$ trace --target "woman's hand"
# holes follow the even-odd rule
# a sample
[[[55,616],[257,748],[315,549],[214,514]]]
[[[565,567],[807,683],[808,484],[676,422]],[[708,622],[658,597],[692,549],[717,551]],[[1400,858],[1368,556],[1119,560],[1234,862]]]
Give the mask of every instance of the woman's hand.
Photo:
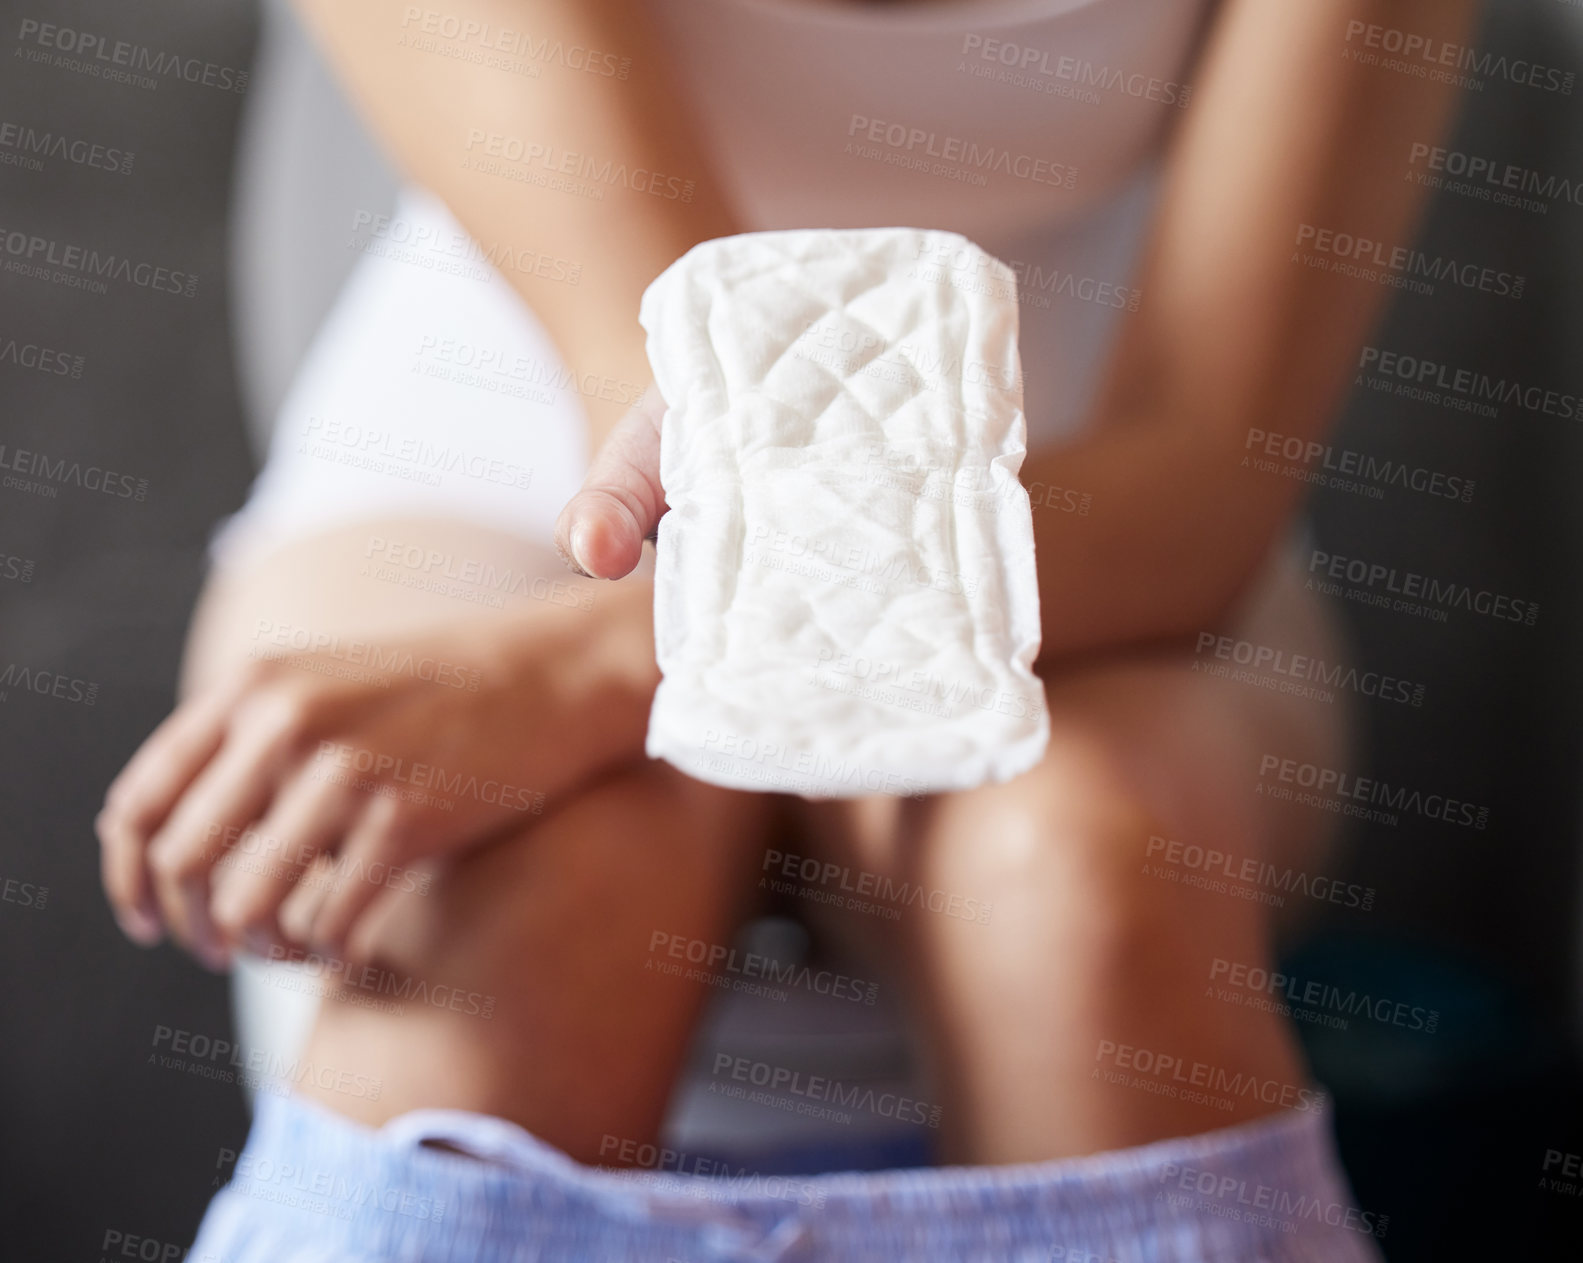
[[[149,946],[167,931],[211,968],[222,969],[238,946],[260,952],[283,940],[280,912],[287,898],[308,917],[299,937],[324,950],[342,953],[360,916],[387,885],[413,885],[411,867],[519,827],[575,785],[619,762],[640,756],[647,709],[654,685],[650,591],[645,583],[617,584],[593,611],[546,606],[509,621],[482,620],[359,653],[356,668],[343,655],[301,654],[249,663],[225,682],[195,693],[149,737],[110,788],[98,822],[105,888],[125,933]],[[323,896],[298,883],[317,861],[320,876],[332,855],[335,878]]]

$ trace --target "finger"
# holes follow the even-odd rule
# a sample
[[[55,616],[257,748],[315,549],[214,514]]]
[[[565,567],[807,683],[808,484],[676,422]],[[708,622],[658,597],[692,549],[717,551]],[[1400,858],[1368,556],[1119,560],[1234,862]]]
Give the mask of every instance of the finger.
[[[380,962],[382,958],[392,960],[412,960],[413,956],[401,954],[415,938],[421,940],[426,927],[432,925],[433,918],[420,916],[410,901],[421,897],[417,890],[388,888],[379,890],[374,899],[355,919],[346,934],[340,957],[351,964],[360,965]],[[416,959],[424,959],[421,952]]]
[[[335,856],[321,851],[303,876],[284,897],[277,914],[277,922],[282,935],[290,944],[306,946],[311,940],[314,922],[321,907],[331,891],[339,887],[342,879],[337,875],[338,864]]]
[[[216,693],[179,707],[145,741],[107,791],[106,802],[94,822],[101,847],[101,873],[107,896],[123,929],[137,941],[150,945],[159,940],[161,929],[157,905],[146,867],[145,847],[190,784],[215,753],[224,737],[225,709]]]
[[[207,689],[180,704],[146,739],[106,790],[105,810],[134,822],[145,822],[151,832],[172,809],[181,792],[218,748],[238,697],[259,678],[259,670],[245,665],[224,685]]]
[[[147,861],[161,917],[172,936],[212,969],[223,969],[228,962],[228,954],[209,913],[210,871],[245,829],[263,814],[279,783],[287,750],[282,734],[257,723],[243,723],[232,729],[230,738],[194,781],[147,849]]]
[[[252,862],[233,851],[232,861],[215,872],[209,908],[210,919],[229,950],[243,949],[267,957],[270,948],[281,944],[285,935],[277,919],[283,902],[320,856],[337,846],[361,804],[343,787],[299,773],[278,792],[255,832],[268,843],[262,862]]]
[[[101,880],[113,913],[124,934],[141,946],[152,947],[163,937],[163,926],[146,864],[144,839],[140,833],[102,812],[94,824],[100,841]]]
[[[338,856],[339,882],[330,887],[314,919],[309,941],[316,949],[330,956],[342,956],[358,920],[384,888],[376,882],[358,878],[404,862],[412,848],[414,815],[394,797],[378,797],[373,801],[348,834]]]
[[[666,405],[652,386],[632,409],[614,427],[595,456],[580,491],[564,506],[557,520],[555,536],[557,550],[575,569],[593,578],[617,579],[630,572],[641,558],[643,540],[653,534],[666,509],[660,478],[660,425]]]

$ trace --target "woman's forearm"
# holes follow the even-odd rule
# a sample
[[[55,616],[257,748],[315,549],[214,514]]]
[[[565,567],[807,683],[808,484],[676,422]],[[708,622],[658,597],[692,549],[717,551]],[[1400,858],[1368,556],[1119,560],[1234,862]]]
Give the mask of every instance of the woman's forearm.
[[[1029,455],[1022,478],[1091,496],[1087,517],[1034,507],[1045,658],[1188,633],[1222,616],[1252,576],[1295,507],[1302,484],[1252,468],[1250,435],[1261,431],[1308,441],[1321,434],[1341,400],[1359,349],[1391,288],[1328,268],[1348,261],[1320,244],[1334,234],[1380,244],[1384,254],[1411,245],[1423,194],[1406,175],[1412,145],[1435,142],[1448,125],[1455,99],[1451,88],[1364,62],[1372,29],[1387,28],[1454,45],[1469,41],[1477,0],[1312,0],[1291,4],[1228,0],[1209,43],[1191,107],[1173,144],[1155,225],[1136,282],[1144,300],[1123,328],[1088,435],[1067,448]]]
[[[458,520],[389,518],[352,523],[284,544],[258,557],[217,569],[206,585],[189,631],[180,686],[184,697],[235,678],[250,660],[313,650],[343,663],[352,679],[359,672],[378,674],[393,657],[373,651],[425,640],[446,663],[446,676],[498,675],[516,669],[514,654],[544,653],[558,644],[566,648],[552,681],[566,709],[583,712],[583,725],[563,720],[562,734],[568,743],[589,746],[588,758],[608,762],[640,757],[658,671],[654,659],[651,581],[635,576],[610,585],[569,577],[553,553],[501,532]],[[480,573],[520,577],[504,610],[465,598],[479,593],[398,581],[415,576],[390,558],[415,551],[459,560]]]
[[[1240,456],[1227,444],[1177,425],[1143,420],[1098,429],[1066,449],[1030,455],[1021,473],[1032,499],[1043,635],[1040,660],[1047,665],[1062,657],[1176,638],[1212,627],[1234,601],[1258,565],[1290,507],[1288,480],[1253,474],[1238,467]]]
[[[440,195],[545,325],[579,382],[616,383],[610,388],[580,391],[596,442],[650,379],[637,315],[642,290],[668,264],[699,241],[738,230],[704,157],[642,0],[450,0],[442,7],[395,5],[385,0],[294,0],[376,134],[411,178]],[[480,64],[463,55],[486,47],[506,50],[497,56],[538,74]],[[535,50],[561,49],[559,57],[532,57]],[[603,179],[607,172],[626,172],[629,179]]]

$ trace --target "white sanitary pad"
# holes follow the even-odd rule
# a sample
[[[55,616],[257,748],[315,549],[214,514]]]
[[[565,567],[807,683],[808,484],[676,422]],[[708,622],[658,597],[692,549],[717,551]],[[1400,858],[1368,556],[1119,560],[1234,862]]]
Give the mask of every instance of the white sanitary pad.
[[[663,675],[651,712],[646,751],[709,783],[818,797],[937,792],[1008,779],[1032,767],[1047,745],[1049,723],[1042,688],[1030,669],[1041,641],[1030,502],[1017,477],[1025,452],[1015,279],[1010,269],[955,233],[892,229],[764,232],[705,241],[653,281],[640,304],[650,363],[667,407],[661,431],[661,479],[670,509],[658,531],[655,604],[657,659]]]

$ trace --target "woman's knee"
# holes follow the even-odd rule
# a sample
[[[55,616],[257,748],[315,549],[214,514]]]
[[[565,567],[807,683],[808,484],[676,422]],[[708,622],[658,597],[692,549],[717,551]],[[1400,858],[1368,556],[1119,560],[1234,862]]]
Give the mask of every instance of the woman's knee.
[[[692,919],[729,918],[751,856],[752,838],[769,826],[765,808],[746,795],[705,786],[659,764],[643,764],[612,775],[560,805],[530,827],[458,857],[425,889],[395,894],[374,910],[357,940],[359,958],[398,962],[418,970],[448,959],[475,959],[484,952],[529,962],[550,949],[550,958],[567,959],[578,938],[610,935],[624,928],[609,919],[615,912],[647,903],[657,909],[680,903]]]
[[[929,831],[935,862],[1004,891],[1078,877],[1111,882],[1131,867],[1130,860],[1150,834],[1166,826],[1104,733],[1062,724],[1058,718],[1045,756],[1035,767],[1011,781],[945,796],[936,801]]]
[[[1107,975],[1132,973],[1216,932],[1248,919],[1245,908],[1219,906],[1212,895],[1168,880],[1151,858],[1163,843],[1191,833],[1226,847],[1250,827],[1247,814],[1231,802],[1216,806],[1206,799],[1226,796],[1225,786],[1152,784],[1137,774],[1134,759],[1118,750],[1114,736],[1068,731],[1057,735],[1044,761],[1017,780],[939,800],[924,848],[931,879],[989,908],[985,933],[1039,945],[1049,953],[1072,951],[1069,962]],[[1175,769],[1185,779],[1201,775],[1193,765],[1203,760],[1184,751]],[[1165,760],[1170,754],[1156,744],[1151,754]]]

